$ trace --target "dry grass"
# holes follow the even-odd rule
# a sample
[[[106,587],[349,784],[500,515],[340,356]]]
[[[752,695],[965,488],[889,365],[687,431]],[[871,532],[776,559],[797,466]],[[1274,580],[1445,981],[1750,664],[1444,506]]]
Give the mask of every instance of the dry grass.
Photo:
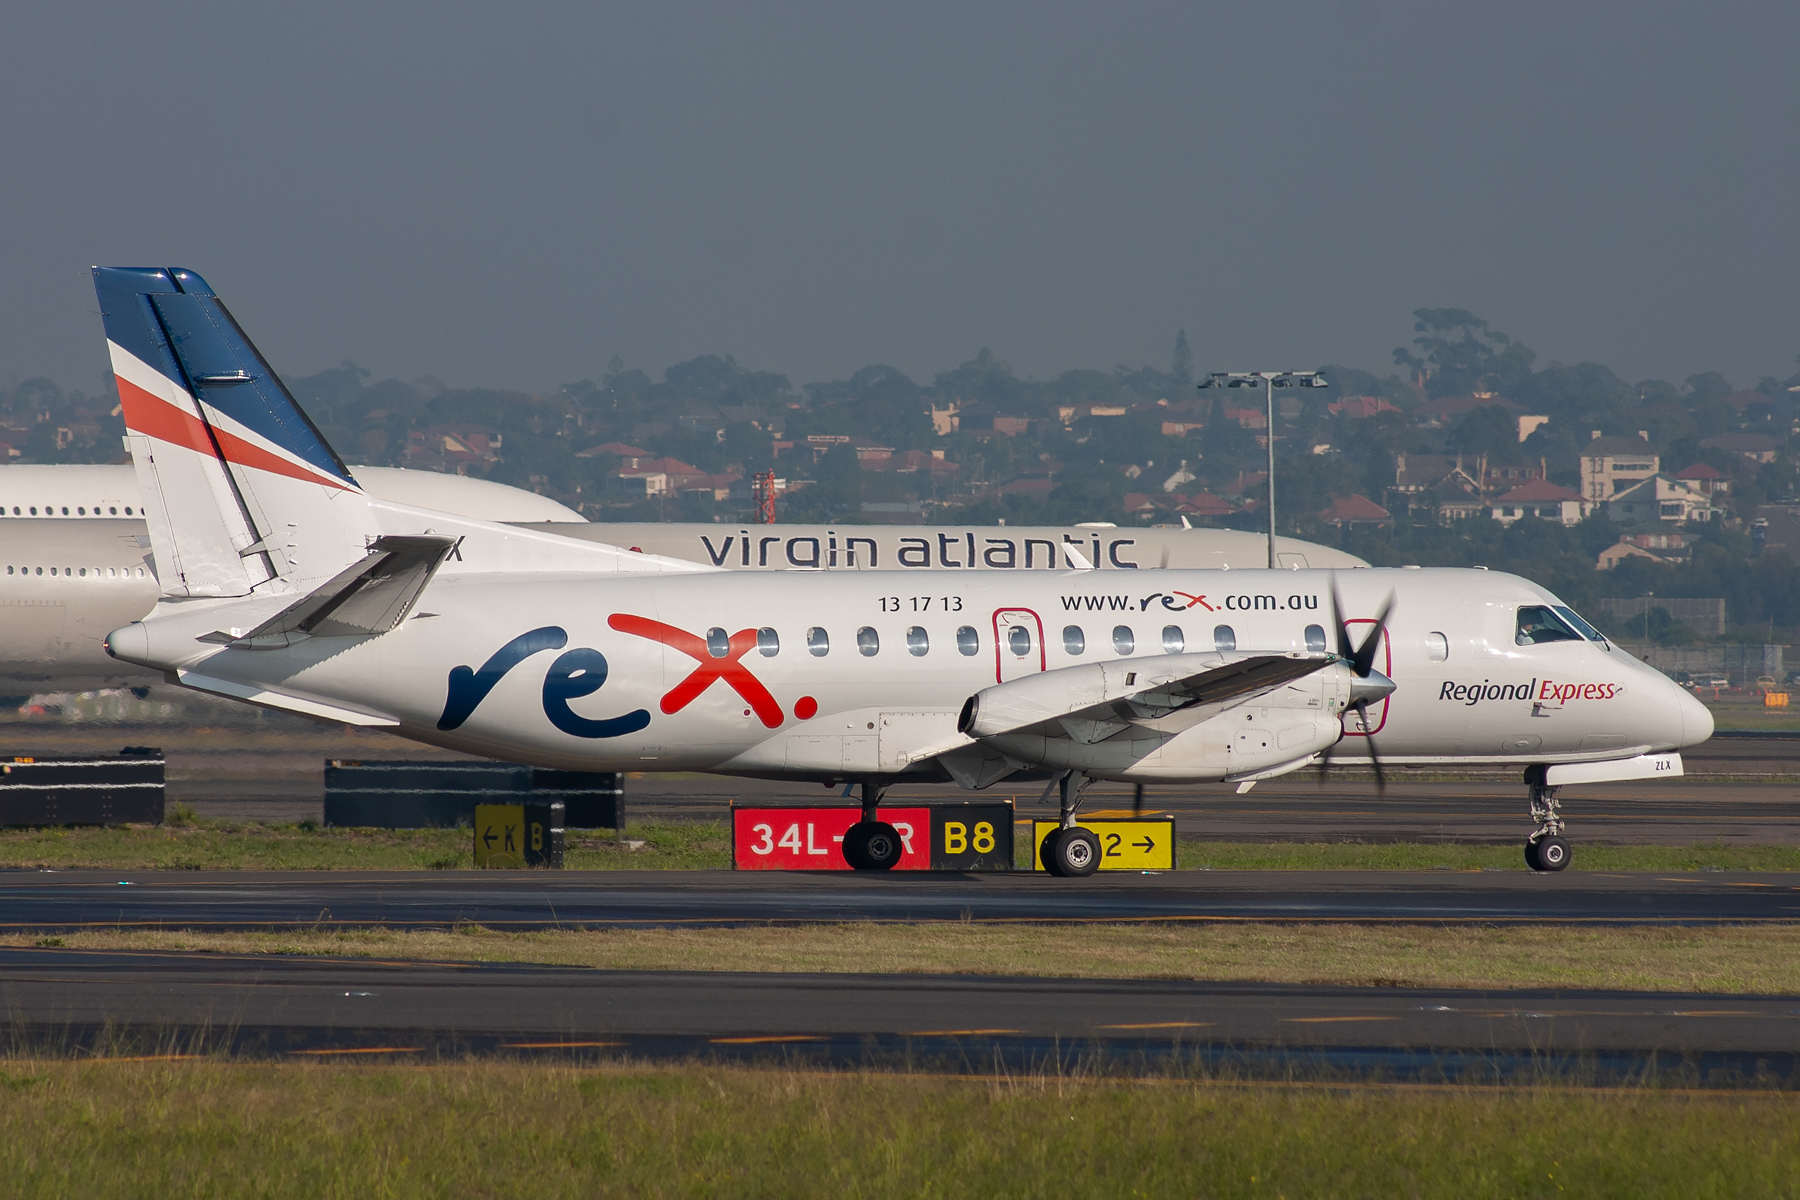
[[[929,924],[515,932],[496,932],[472,925],[453,932],[362,930],[217,934],[176,931],[80,932],[51,937],[0,935],[0,945],[334,956],[447,961],[530,962],[610,969],[985,974],[1093,978],[1149,978],[1459,988],[1560,988],[1800,994],[1800,927],[1633,928],[1471,927],[1240,924],[1074,925]]]
[[[409,1198],[623,1196],[667,1197],[1172,1196],[1542,1196],[1721,1197],[1792,1195],[1800,1186],[1800,1104],[1792,1094],[1445,1088],[1334,1088],[1052,1078],[966,1080],[925,1075],[803,1072],[706,1065],[587,1068],[472,1061],[421,1067],[332,1064],[128,1063],[0,1060],[0,1174],[9,1196]]]

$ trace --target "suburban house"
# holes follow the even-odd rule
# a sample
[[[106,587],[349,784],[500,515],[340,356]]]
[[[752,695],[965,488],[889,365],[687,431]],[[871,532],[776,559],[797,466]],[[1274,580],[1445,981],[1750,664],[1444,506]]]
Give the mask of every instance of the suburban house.
[[[499,459],[503,436],[492,428],[470,425],[439,426],[409,431],[406,464],[412,467],[466,474],[472,466],[484,470]]]
[[[1659,530],[1634,535],[1622,534],[1618,542],[1600,552],[1596,566],[1597,570],[1609,570],[1628,558],[1641,558],[1660,564],[1667,564],[1686,560],[1691,554],[1692,536],[1673,531]]]
[[[1706,462],[1698,462],[1675,474],[1675,479],[1697,487],[1711,498],[1729,492],[1730,484],[1729,478]]]
[[[1328,406],[1329,413],[1356,419],[1372,418],[1382,413],[1402,411],[1384,399],[1366,396],[1347,396]]]
[[[1537,517],[1569,526],[1577,524],[1591,511],[1591,507],[1574,491],[1544,479],[1533,479],[1516,487],[1494,499],[1491,506],[1491,518],[1507,526],[1524,517]]]
[[[614,456],[620,459],[620,467],[625,468],[635,468],[642,462],[658,457],[654,452],[623,443],[609,442],[577,452],[575,458],[590,458],[606,455]]]
[[[1675,523],[1711,520],[1716,513],[1708,496],[1696,486],[1658,473],[1636,485],[1614,494],[1607,503],[1608,517],[1615,522],[1634,524],[1652,521]]]
[[[1660,458],[1651,446],[1645,431],[1640,431],[1634,436],[1603,436],[1600,430],[1594,430],[1590,441],[1582,450],[1580,457],[1581,496],[1593,505],[1605,504],[1616,494],[1638,485],[1660,471]]]
[[[1183,515],[1199,517],[1223,517],[1237,511],[1230,503],[1211,493],[1205,491],[1182,499],[1176,511]]]
[[[1517,414],[1518,406],[1492,392],[1481,392],[1463,396],[1445,397],[1427,402],[1414,410],[1414,416],[1420,425],[1432,428],[1438,428],[1483,407],[1497,406],[1509,414]]]
[[[1699,444],[1703,449],[1719,449],[1738,454],[1754,462],[1767,463],[1774,461],[1781,448],[1781,442],[1770,435],[1744,432],[1729,432],[1702,440]]]
[[[1359,525],[1373,525],[1388,521],[1391,517],[1389,511],[1360,494],[1334,498],[1332,504],[1318,514],[1321,520],[1329,524],[1340,527]]]

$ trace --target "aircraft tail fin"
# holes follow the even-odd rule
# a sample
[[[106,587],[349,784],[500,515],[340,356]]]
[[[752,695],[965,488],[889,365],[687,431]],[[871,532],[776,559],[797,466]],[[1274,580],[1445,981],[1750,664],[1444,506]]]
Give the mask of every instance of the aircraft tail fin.
[[[369,502],[358,483],[212,290],[196,273],[185,269],[94,267],[93,273],[121,404],[163,591],[168,596],[241,596],[279,580],[298,587],[313,577],[329,576],[364,553],[359,517]]]

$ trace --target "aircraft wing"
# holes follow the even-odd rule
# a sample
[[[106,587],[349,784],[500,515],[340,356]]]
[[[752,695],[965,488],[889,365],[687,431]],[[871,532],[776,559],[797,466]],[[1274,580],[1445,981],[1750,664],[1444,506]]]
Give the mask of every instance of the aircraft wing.
[[[1213,653],[1123,661],[1051,671],[987,689],[972,699],[959,726],[974,738],[1016,734],[1041,734],[1093,744],[1135,727],[1158,723],[1168,733],[1166,719],[1180,714],[1201,720],[1232,702],[1269,691],[1322,670],[1339,660],[1329,653],[1263,654]]]

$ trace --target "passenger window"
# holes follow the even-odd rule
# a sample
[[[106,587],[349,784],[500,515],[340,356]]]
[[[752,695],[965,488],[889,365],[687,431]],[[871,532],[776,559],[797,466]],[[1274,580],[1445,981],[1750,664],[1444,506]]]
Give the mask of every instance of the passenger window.
[[[1161,638],[1163,650],[1167,653],[1178,654],[1184,650],[1184,632],[1179,626],[1170,625],[1163,628]]]
[[[879,634],[871,627],[863,627],[858,630],[856,637],[857,645],[860,654],[864,656],[876,656],[879,651]]]
[[[1222,625],[1214,627],[1213,636],[1215,650],[1222,652],[1234,651],[1236,647],[1235,642],[1235,634],[1233,628],[1227,625]]]
[[[977,631],[974,627],[962,626],[957,631],[956,637],[958,652],[965,656],[975,656],[979,651],[979,636]]]
[[[1114,627],[1112,634],[1112,642],[1115,652],[1120,655],[1129,655],[1133,653],[1135,646],[1134,634],[1131,628],[1123,625]]]
[[[130,506],[126,506],[125,511],[125,515],[130,516],[132,515],[132,509]]]
[[[1517,645],[1530,645],[1564,641],[1581,641],[1581,637],[1548,607],[1538,606],[1523,606],[1518,610],[1515,640]]]
[[[1062,632],[1062,641],[1064,652],[1072,656],[1079,656],[1085,652],[1085,634],[1081,627],[1071,625],[1064,628]]]
[[[1308,651],[1315,652],[1320,652],[1327,649],[1327,641],[1325,632],[1322,626],[1314,624],[1306,626],[1304,633],[1305,646]]]
[[[830,643],[827,631],[819,627],[812,627],[807,630],[806,640],[809,653],[816,657],[824,657],[829,653]]]
[[[1018,657],[1025,657],[1031,652],[1032,640],[1030,632],[1023,626],[1014,625],[1009,628],[1007,636],[1009,649]]]
[[[765,657],[774,657],[779,654],[780,647],[779,636],[775,628],[765,627],[757,630],[757,648],[760,654]]]
[[[1433,631],[1428,633],[1425,640],[1428,660],[1439,662],[1446,661],[1449,656],[1449,649],[1447,637],[1443,632]]]
[[[909,654],[916,657],[923,657],[929,652],[929,637],[925,628],[916,626],[909,628],[906,632],[906,644]]]
[[[706,637],[708,653],[714,658],[723,658],[730,652],[729,636],[724,629],[715,627],[708,630]]]

